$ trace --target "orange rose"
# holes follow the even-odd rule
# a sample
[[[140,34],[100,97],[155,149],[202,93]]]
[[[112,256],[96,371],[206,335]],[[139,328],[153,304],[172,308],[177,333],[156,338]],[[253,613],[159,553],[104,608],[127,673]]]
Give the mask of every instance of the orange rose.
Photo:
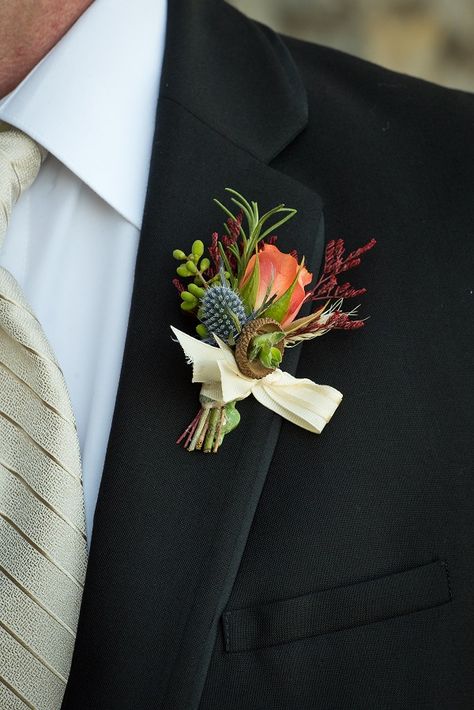
[[[258,257],[258,265],[256,273],[253,278],[257,280],[251,296],[249,306],[255,309],[262,304],[268,289],[271,285],[269,296],[276,296],[275,300],[264,315],[272,317],[284,326],[292,322],[298,313],[304,301],[305,295],[305,288],[312,280],[312,275],[305,267],[298,263],[297,259],[291,254],[282,253],[276,246],[269,244],[264,244],[258,255],[253,255],[249,261],[239,286],[241,292],[249,282],[256,267],[256,261]]]

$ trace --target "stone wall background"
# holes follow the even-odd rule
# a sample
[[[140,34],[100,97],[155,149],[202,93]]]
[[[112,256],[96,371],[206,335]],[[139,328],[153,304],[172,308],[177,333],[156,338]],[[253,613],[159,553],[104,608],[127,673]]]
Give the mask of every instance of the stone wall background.
[[[433,81],[439,84],[474,92],[474,0],[227,0],[246,14],[267,24],[279,32],[343,50],[395,70]]]

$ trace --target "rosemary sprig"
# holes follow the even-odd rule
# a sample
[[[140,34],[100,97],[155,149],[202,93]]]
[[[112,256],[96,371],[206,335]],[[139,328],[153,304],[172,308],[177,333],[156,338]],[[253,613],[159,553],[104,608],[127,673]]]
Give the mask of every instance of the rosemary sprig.
[[[283,202],[261,216],[256,202],[249,202],[237,191],[231,188],[224,189],[234,196],[230,199],[243,214],[247,223],[247,231],[241,224],[239,231],[242,242],[240,248],[236,245],[231,245],[229,249],[236,259],[237,269],[237,283],[241,280],[246,270],[248,263],[261,241],[296,215],[297,209],[287,208]],[[214,201],[232,220],[237,221],[236,217],[226,205],[214,197]],[[270,219],[277,215],[281,217],[263,230]],[[224,226],[228,233],[229,229],[225,222]],[[220,248],[222,259],[224,250]]]

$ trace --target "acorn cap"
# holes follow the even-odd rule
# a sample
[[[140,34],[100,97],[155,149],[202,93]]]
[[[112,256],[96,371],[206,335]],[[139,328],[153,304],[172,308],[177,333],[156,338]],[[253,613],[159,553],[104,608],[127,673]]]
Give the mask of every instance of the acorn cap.
[[[255,379],[260,379],[271,373],[274,368],[268,368],[263,365],[258,357],[251,361],[249,359],[248,352],[252,338],[259,335],[277,331],[283,332],[283,329],[279,323],[273,319],[269,318],[258,318],[244,325],[237,341],[234,354],[236,362],[241,373],[246,376]],[[283,354],[284,350],[284,340],[282,340],[274,346]]]

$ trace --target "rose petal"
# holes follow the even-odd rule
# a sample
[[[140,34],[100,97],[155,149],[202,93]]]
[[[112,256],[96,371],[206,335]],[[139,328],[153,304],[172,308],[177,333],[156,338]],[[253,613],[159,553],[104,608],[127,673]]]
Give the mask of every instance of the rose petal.
[[[300,267],[296,258],[291,254],[281,252],[275,245],[265,244],[258,254],[260,272],[260,276],[255,306],[257,308],[262,304],[270,284],[272,284],[269,296],[281,297],[292,285]],[[283,323],[288,323],[295,318],[304,300],[305,294],[304,287],[311,282],[312,276],[304,266],[300,271],[290,302],[288,313]],[[240,283],[240,289],[246,284],[253,270],[257,256],[253,255],[249,261],[245,274]]]

